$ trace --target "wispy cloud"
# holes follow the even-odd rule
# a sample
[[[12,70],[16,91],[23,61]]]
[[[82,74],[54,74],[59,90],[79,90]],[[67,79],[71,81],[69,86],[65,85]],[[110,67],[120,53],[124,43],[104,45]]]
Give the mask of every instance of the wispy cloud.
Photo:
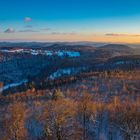
[[[78,33],[74,32],[52,32],[49,34],[54,35],[76,35]]]
[[[32,20],[32,18],[30,17],[25,17],[24,20],[26,22],[31,22]]]
[[[15,29],[13,28],[9,28],[4,31],[6,33],[14,33],[15,31]]]
[[[43,28],[40,30],[49,31],[52,29],[48,27],[49,28]]]
[[[27,28],[32,28],[34,26],[30,25],[27,25],[23,27]]]
[[[124,36],[133,37],[139,37],[140,35],[140,34],[122,34],[112,33],[108,33],[104,35],[107,36],[115,36],[113,37],[118,36],[123,36],[126,37]]]
[[[39,31],[28,29],[24,30],[19,30],[19,32],[37,32]]]

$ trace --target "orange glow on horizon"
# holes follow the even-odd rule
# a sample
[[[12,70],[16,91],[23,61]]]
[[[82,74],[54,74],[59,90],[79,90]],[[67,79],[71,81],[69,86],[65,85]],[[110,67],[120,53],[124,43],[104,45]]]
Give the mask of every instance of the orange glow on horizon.
[[[0,36],[0,41],[5,40],[13,40],[17,41],[15,40],[34,41],[63,41],[61,42],[66,41],[72,42],[79,41],[83,41],[100,42],[104,42],[121,43],[140,43],[140,38],[139,34],[138,36],[129,35],[123,36],[124,35],[120,36],[122,35],[114,36],[107,36],[103,34],[93,35],[77,34],[67,34],[57,35],[41,34],[33,33],[35,34],[30,34],[26,35],[20,34],[16,35],[18,34],[12,35],[12,34],[4,36],[5,35]],[[18,39],[17,37],[18,35]]]

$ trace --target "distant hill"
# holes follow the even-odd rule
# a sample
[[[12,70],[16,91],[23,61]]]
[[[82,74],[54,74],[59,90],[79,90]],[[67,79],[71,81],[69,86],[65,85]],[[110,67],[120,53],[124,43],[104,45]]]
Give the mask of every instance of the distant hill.
[[[19,82],[25,79],[34,79],[34,77],[38,77],[41,81],[44,77],[46,79],[52,74],[58,71],[66,70],[71,69],[84,69],[85,71],[92,70],[103,70],[114,69],[123,68],[121,69],[138,68],[139,66],[139,56],[137,50],[126,45],[118,44],[110,44],[106,45],[102,44],[103,46],[98,47],[94,46],[87,45],[77,44],[76,45],[64,42],[62,43],[58,42],[52,43],[32,42],[26,43],[28,42],[16,43],[8,43],[2,42],[4,43],[0,43],[0,80],[6,84]],[[68,57],[67,52],[70,56],[75,53],[79,55],[76,57]],[[13,50],[18,50],[14,52]],[[18,51],[23,50],[25,51]]]
[[[125,45],[117,44],[107,44],[109,45],[105,45],[98,48],[97,50],[100,52],[106,53],[109,57],[121,56],[126,55],[134,55],[135,53],[135,49],[129,47]]]
[[[108,44],[103,46],[102,46],[98,49],[112,49],[115,50],[113,49],[120,50],[132,49],[126,45],[118,44]]]
[[[122,70],[129,70],[140,69],[140,55],[130,55],[128,56],[119,56],[111,58],[106,61],[102,63],[97,63],[99,64],[95,65],[95,69],[100,71],[111,70],[119,70],[117,69]]]

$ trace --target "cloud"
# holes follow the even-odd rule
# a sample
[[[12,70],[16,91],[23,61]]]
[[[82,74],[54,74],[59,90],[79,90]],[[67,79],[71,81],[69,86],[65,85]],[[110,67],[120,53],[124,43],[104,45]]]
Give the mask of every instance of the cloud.
[[[25,28],[32,28],[34,26],[30,25],[26,25]]]
[[[40,30],[49,31],[52,29],[50,28],[44,28]]]
[[[9,28],[4,31],[6,33],[14,33],[15,31],[15,29],[13,28]]]
[[[56,35],[76,35],[78,33],[72,32],[52,32],[49,34]]]
[[[26,22],[31,22],[32,20],[32,18],[30,17],[25,17],[24,20]]]
[[[19,32],[37,32],[39,31],[28,29],[26,30],[19,30]]]
[[[113,37],[118,36],[123,36],[126,37],[124,36],[129,37],[139,37],[140,35],[138,34],[122,34],[112,33],[108,33],[104,35],[107,36],[115,36]]]

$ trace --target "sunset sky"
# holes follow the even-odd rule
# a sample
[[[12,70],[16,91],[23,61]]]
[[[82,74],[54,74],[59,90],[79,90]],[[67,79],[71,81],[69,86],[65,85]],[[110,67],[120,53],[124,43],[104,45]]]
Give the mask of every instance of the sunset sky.
[[[0,41],[62,41],[82,41],[105,42],[115,42],[136,43],[140,43],[140,0],[0,0]]]

